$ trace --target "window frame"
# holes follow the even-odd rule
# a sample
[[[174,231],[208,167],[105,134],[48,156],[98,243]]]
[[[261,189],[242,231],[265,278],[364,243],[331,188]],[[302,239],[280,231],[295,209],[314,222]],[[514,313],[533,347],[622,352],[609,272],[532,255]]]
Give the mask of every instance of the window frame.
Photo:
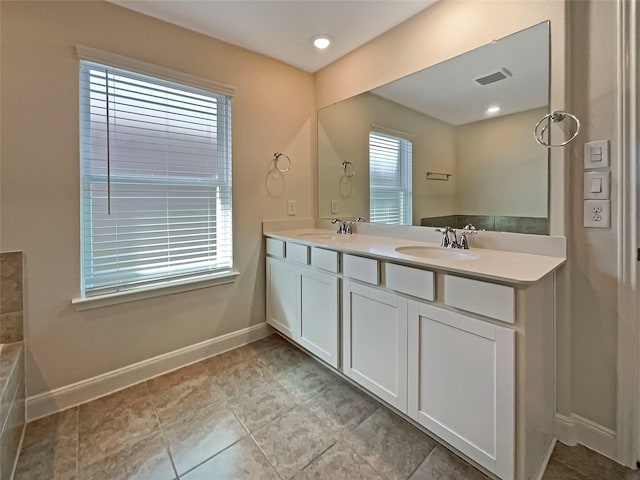
[[[80,254],[81,265],[80,280],[80,296],[71,300],[77,309],[81,310],[153,297],[233,282],[240,275],[234,268],[235,263],[234,258],[233,239],[231,239],[231,267],[227,269],[199,274],[194,274],[186,278],[175,277],[171,278],[167,277],[153,284],[136,287],[134,282],[131,287],[113,292],[103,293],[87,296],[85,292],[84,261],[84,248],[82,244],[85,237],[82,227],[79,232],[81,241]],[[234,93],[233,87],[213,82],[191,75],[108,52],[83,46],[77,44],[76,49],[79,69],[81,60],[120,69],[174,83],[227,96],[230,101]],[[231,218],[233,218],[232,193],[232,180],[229,184],[230,189],[228,202]],[[84,179],[81,173],[79,180],[81,184],[80,213],[84,213],[82,193]],[[228,114],[220,118],[227,123],[230,131],[231,125],[231,110]],[[232,179],[232,159],[230,150],[229,167],[229,173]],[[231,139],[229,135],[228,147],[231,148]],[[82,158],[78,159],[82,169]],[[81,104],[77,112],[80,116]],[[232,229],[232,219],[230,223]]]
[[[412,225],[413,221],[412,217],[413,211],[412,205],[413,191],[413,137],[397,131],[371,125],[367,137],[369,169],[369,211],[370,221],[374,223],[374,217],[371,208],[371,190],[386,191],[392,193],[399,193],[402,197],[402,201],[403,215],[400,223],[392,223],[395,225]],[[391,187],[381,186],[372,188],[371,175],[371,140],[372,134],[398,142],[398,178],[400,185],[399,187]],[[407,151],[409,147],[411,151],[410,155]]]

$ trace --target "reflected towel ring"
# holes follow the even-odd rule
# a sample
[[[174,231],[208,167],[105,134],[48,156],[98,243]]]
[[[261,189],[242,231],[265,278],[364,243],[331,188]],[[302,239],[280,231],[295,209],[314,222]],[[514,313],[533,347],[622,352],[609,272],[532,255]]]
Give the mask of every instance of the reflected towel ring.
[[[289,156],[283,153],[279,152],[275,152],[273,160],[275,167],[279,172],[283,173],[287,173],[290,169],[292,165],[292,164],[291,160]],[[281,158],[287,159],[286,160],[287,164],[284,168],[280,166],[280,162]]]
[[[354,165],[349,161],[344,161],[342,162],[344,173],[344,175],[349,178],[354,176],[356,172]]]
[[[548,148],[554,148],[566,146],[576,138],[580,130],[580,121],[576,116],[568,112],[560,111],[553,111],[538,121],[534,129],[534,136],[537,143]],[[549,124],[545,125],[538,134],[538,129],[545,120],[550,119],[552,123],[562,122],[566,117],[573,119],[576,124],[576,129],[573,135],[569,139],[562,143],[556,145],[544,142],[544,134],[549,128]]]

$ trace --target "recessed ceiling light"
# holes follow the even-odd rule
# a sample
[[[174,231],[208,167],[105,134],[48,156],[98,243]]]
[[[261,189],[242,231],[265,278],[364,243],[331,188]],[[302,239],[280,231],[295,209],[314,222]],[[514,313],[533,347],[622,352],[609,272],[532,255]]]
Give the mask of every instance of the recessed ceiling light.
[[[501,109],[502,108],[498,105],[491,105],[493,106],[489,106],[486,111],[488,115],[489,114],[493,114],[498,113]]]
[[[325,49],[329,46],[331,42],[331,38],[329,36],[325,35],[317,35],[312,38],[313,44],[316,48],[321,49]]]

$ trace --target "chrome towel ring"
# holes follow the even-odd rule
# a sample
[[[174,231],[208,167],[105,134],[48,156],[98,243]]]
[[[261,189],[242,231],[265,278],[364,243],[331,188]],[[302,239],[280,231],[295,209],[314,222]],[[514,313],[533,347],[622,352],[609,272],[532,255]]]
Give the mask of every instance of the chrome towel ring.
[[[348,161],[343,161],[342,164],[344,172],[344,175],[349,178],[354,176],[356,172],[355,167],[352,162]]]
[[[534,137],[537,143],[545,147],[550,148],[564,147],[573,141],[577,136],[580,130],[580,121],[576,116],[568,112],[560,111],[553,111],[545,116],[536,123],[534,130]],[[543,122],[548,119],[553,123],[561,122],[567,117],[573,119],[576,124],[576,129],[573,135],[569,139],[562,143],[554,145],[555,144],[546,143],[543,137],[546,130],[548,132],[549,124],[545,125],[538,133],[538,129]]]
[[[289,156],[283,153],[279,152],[275,152],[273,159],[274,165],[277,170],[282,173],[287,173],[290,169],[292,165],[291,160]],[[281,162],[286,161],[286,166]]]

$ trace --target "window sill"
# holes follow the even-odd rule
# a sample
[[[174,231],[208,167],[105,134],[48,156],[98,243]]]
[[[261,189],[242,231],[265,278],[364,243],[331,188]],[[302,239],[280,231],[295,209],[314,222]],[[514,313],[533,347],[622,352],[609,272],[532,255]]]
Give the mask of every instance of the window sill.
[[[71,303],[75,306],[78,311],[82,311],[157,297],[206,288],[235,282],[240,273],[236,271],[228,271],[201,278],[168,283],[145,288],[90,297],[72,299]]]

